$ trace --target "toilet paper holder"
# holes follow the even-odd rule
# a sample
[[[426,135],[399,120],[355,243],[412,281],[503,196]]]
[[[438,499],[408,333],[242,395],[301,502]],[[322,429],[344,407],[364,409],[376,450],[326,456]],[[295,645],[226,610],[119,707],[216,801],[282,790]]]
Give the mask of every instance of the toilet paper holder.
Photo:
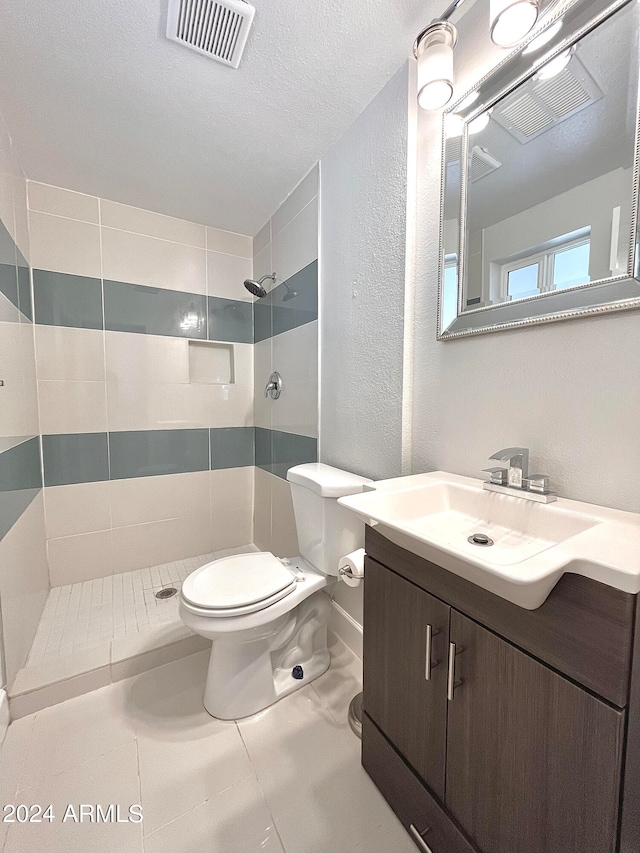
[[[351,579],[359,579],[358,576],[354,575],[352,570],[350,566],[340,567],[338,570],[338,574],[341,576],[345,576]]]

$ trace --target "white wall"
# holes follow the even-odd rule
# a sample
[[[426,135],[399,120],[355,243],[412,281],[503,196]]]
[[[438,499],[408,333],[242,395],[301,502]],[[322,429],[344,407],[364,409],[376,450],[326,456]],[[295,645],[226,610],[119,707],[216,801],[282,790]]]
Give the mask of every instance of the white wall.
[[[390,81],[321,162],[321,248],[320,252],[321,300],[321,377],[320,456],[322,462],[379,480],[402,474],[403,450],[403,366],[408,137],[407,116],[408,69],[405,65]],[[352,589],[341,583],[336,586],[334,600],[349,616],[336,609],[330,625],[359,654],[358,632],[348,618],[362,625],[362,588]]]
[[[418,130],[417,288],[415,294],[415,335],[412,438],[412,468],[415,472],[441,469],[478,477],[490,454],[504,446],[523,445],[530,447],[535,468],[549,473],[558,492],[563,496],[640,512],[640,429],[640,312],[565,322],[450,341],[436,342],[436,318],[440,168],[439,120],[422,112]],[[460,94],[470,88],[498,56],[495,49],[487,48],[484,30],[466,35],[456,50]]]
[[[322,461],[376,479],[398,476],[402,469],[403,314],[404,307],[407,183],[406,163],[407,141],[407,66],[402,67],[321,162],[321,380],[320,451]]]

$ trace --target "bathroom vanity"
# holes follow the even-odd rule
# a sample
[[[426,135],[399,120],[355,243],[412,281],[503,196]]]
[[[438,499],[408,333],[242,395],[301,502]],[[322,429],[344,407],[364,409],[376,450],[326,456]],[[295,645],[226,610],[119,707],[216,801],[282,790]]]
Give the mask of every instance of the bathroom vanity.
[[[539,608],[528,610],[391,541],[374,527],[367,526],[365,588],[363,765],[423,853],[637,853],[640,849],[640,632],[635,631],[639,596],[578,574],[564,573]]]

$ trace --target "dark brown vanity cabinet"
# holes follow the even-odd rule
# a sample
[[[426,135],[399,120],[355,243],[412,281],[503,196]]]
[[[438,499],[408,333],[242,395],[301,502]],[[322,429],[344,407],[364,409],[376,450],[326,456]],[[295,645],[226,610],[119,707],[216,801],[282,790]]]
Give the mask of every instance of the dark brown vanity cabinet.
[[[640,853],[633,817],[623,816],[625,758],[631,760],[627,750],[627,707],[636,597],[621,593],[604,604],[598,597],[603,585],[590,581],[559,591],[584,609],[584,635],[608,619],[619,646],[618,664],[627,666],[626,695],[619,705],[583,686],[599,676],[597,663],[590,674],[588,660],[581,661],[581,630],[565,621],[538,633],[536,655],[522,648],[552,612],[525,611],[502,600],[483,603],[485,596],[495,597],[439,568],[398,548],[372,529],[367,535],[365,607],[363,765],[424,853]],[[570,641],[565,632],[573,632],[574,648],[564,653],[556,644]],[[626,806],[636,811],[639,792],[630,791]],[[603,690],[615,693],[616,677]],[[568,663],[559,673],[558,660]],[[609,646],[604,653],[617,660]],[[484,606],[485,620],[477,611]]]

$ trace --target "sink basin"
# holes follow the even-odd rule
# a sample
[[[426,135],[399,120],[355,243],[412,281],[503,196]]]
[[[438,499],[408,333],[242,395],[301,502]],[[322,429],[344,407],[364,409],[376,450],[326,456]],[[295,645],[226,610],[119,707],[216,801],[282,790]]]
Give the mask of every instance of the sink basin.
[[[524,608],[535,609],[542,604],[564,572],[574,572],[631,593],[640,593],[640,515],[564,499],[545,504],[484,490],[481,481],[442,472],[435,472],[376,482],[372,491],[339,499],[339,503],[355,512],[367,523],[378,526],[381,533],[400,546],[429,560]],[[491,544],[476,544],[468,540],[478,534],[488,538]]]

